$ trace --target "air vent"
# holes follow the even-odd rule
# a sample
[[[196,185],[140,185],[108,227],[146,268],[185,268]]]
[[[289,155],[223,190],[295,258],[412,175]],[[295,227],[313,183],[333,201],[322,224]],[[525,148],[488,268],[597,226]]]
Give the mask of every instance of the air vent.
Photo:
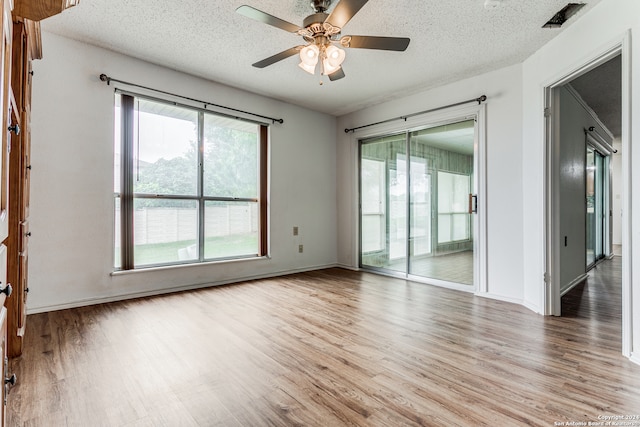
[[[561,27],[564,23],[574,15],[587,4],[583,3],[569,3],[562,9],[555,14],[548,22],[543,25],[543,28],[557,28]]]

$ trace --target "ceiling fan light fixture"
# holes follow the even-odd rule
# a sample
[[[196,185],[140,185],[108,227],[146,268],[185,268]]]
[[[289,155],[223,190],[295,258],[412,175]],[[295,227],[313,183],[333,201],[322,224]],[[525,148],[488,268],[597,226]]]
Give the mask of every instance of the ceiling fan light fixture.
[[[326,47],[323,57],[322,66],[322,75],[328,75],[332,74],[340,69],[346,55],[344,50],[332,45]]]
[[[312,2],[315,13],[306,17],[301,27],[247,5],[240,6],[235,10],[240,14],[249,18],[294,34],[302,37],[306,45],[293,47],[251,65],[257,68],[264,68],[282,60],[298,54],[300,58],[299,67],[313,75],[319,66],[321,75],[329,76],[329,80],[334,81],[344,78],[345,74],[342,67],[346,54],[341,48],[355,48],[394,51],[405,51],[410,41],[407,37],[365,36],[340,36],[343,28],[369,0],[333,0],[337,3],[329,14],[328,10],[332,0],[306,0]]]
[[[315,69],[319,58],[320,50],[317,45],[310,44],[301,49],[299,54],[301,61],[299,65],[302,69],[311,74],[315,74]]]
[[[323,62],[322,73],[323,75],[327,75],[332,74],[341,68],[341,66],[333,66],[325,59]]]
[[[314,73],[315,75],[315,64],[313,65],[306,64],[303,62],[301,62],[297,65],[305,71],[313,75]]]
[[[315,65],[318,61],[320,51],[317,45],[310,44],[301,49],[299,55],[301,60],[304,64],[311,65]]]
[[[339,67],[343,62],[345,58],[346,54],[344,50],[339,48],[334,45],[329,45],[326,49],[326,59],[331,65],[335,67]]]

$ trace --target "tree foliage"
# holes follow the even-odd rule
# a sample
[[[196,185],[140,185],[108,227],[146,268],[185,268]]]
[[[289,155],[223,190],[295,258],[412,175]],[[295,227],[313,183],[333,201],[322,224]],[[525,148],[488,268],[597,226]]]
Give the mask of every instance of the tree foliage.
[[[257,198],[258,194],[257,184],[258,180],[258,143],[256,134],[228,128],[208,126],[205,129],[204,169],[204,196],[252,198]]]
[[[243,131],[226,127],[212,126],[205,126],[204,131],[203,158],[203,188],[205,196],[218,197],[258,198],[258,138],[256,133]],[[134,185],[134,192],[139,194],[196,196],[198,183],[198,141],[191,141],[188,150],[180,156],[169,159],[161,158],[153,163],[140,163],[138,173]],[[137,207],[193,207],[193,201],[157,199],[138,199]]]

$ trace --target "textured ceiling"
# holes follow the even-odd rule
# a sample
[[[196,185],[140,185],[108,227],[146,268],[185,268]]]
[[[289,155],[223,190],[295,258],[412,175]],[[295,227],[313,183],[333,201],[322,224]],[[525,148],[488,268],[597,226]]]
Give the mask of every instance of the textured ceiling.
[[[580,95],[583,99],[593,110],[610,132],[617,138],[621,137],[622,99],[622,73],[621,56],[617,56],[596,68],[581,76],[571,81],[571,85]]]
[[[319,84],[319,77],[307,74],[298,67],[298,58],[292,57],[263,69],[254,68],[250,64],[304,42],[300,37],[234,13],[237,7],[246,4],[298,25],[314,11],[307,0],[84,0],[79,5],[41,22],[43,30],[106,48],[201,77],[334,115],[340,115],[411,93],[521,62],[590,9],[601,0],[585,0],[588,4],[560,29],[541,29],[542,25],[567,4],[567,0],[504,0],[498,8],[484,9],[484,0],[370,0],[343,29],[342,35],[366,35],[410,37],[412,42],[404,53],[350,48],[343,66],[346,77],[338,81]]]

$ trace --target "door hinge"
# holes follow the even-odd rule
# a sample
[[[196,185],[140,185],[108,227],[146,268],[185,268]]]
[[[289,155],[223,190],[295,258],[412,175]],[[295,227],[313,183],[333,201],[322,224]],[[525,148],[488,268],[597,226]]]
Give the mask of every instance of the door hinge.
[[[544,273],[543,280],[544,278],[544,282],[547,286],[550,282],[550,275],[548,273]]]
[[[549,107],[545,107],[547,108],[544,108],[544,117],[550,117],[551,115],[551,111]]]

